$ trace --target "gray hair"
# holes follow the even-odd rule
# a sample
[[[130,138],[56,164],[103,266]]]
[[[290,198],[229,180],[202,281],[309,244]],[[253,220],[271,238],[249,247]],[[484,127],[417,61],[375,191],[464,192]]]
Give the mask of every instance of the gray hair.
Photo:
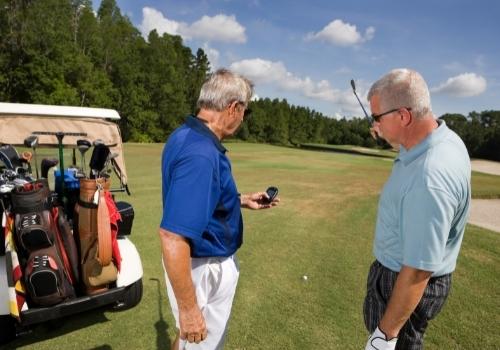
[[[211,74],[202,86],[196,107],[211,110],[222,111],[233,102],[243,103],[246,107],[253,94],[253,83],[248,79],[227,69],[220,69]]]
[[[392,70],[373,84],[368,94],[368,101],[375,95],[379,97],[381,112],[384,112],[396,108],[404,107],[411,108],[412,115],[416,118],[422,118],[432,112],[429,89],[422,76],[416,71],[404,68]]]

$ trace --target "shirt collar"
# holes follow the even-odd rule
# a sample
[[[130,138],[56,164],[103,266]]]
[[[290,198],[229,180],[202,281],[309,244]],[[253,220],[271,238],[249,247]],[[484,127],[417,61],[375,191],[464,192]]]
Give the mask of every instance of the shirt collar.
[[[228,152],[227,151],[227,150],[222,144],[215,134],[199,119],[192,115],[188,116],[185,122],[186,125],[195,131],[211,139],[214,143],[217,149],[222,153]]]
[[[401,144],[399,154],[395,161],[401,160],[406,167],[408,165],[428,150],[442,141],[449,130],[444,120],[437,119],[438,127],[431,132],[425,139],[415,146],[409,150],[405,149]]]

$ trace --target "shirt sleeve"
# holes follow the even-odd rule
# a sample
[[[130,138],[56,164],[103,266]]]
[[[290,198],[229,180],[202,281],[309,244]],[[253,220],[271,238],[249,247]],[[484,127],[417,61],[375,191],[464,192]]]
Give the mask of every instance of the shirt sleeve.
[[[403,245],[403,264],[418,269],[434,272],[439,268],[445,255],[446,244],[448,239],[454,214],[455,203],[455,199],[445,192],[439,189],[431,188],[419,188],[412,190],[404,196],[401,208],[402,212],[401,232]]]
[[[163,199],[164,206],[162,220],[160,226],[164,229],[180,235],[190,239],[198,240],[206,229],[217,202],[218,194],[217,178],[213,163],[207,157],[197,155],[187,157],[176,163],[172,172],[171,180]]]

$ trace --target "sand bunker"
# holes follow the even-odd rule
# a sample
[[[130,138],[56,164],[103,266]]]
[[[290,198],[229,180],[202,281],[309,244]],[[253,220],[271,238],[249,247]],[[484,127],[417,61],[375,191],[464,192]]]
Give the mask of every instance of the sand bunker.
[[[470,212],[469,223],[494,231],[500,232],[500,199],[473,199],[471,203],[471,210]],[[483,160],[471,160],[472,170],[476,171],[500,176],[500,162],[495,162]]]

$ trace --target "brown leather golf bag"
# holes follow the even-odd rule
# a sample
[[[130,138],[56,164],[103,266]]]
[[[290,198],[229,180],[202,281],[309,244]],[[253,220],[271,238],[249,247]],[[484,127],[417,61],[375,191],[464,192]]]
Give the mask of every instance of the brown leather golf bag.
[[[80,197],[78,203],[75,208],[76,213],[75,218],[75,229],[78,233],[79,241],[81,276],[88,295],[106,290],[109,284],[116,281],[118,272],[116,264],[113,260],[112,245],[112,237],[110,219],[106,196],[106,192],[109,192],[110,184],[110,180],[105,178],[90,179],[82,178],[80,181]]]

